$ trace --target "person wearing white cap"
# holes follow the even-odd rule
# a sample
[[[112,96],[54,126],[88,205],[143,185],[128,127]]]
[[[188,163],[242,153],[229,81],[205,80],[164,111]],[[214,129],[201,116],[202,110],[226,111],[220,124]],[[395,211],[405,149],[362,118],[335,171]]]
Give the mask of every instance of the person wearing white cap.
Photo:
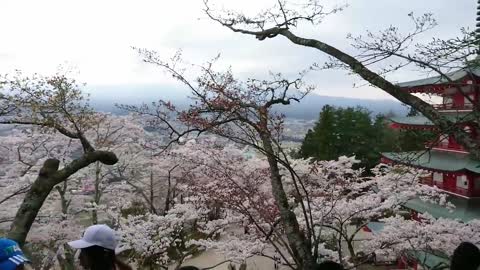
[[[115,249],[117,246],[117,240],[114,232],[109,226],[102,224],[97,225],[93,225],[87,228],[82,238],[68,243],[71,247],[81,250],[79,258],[82,267],[87,270],[130,270],[130,267],[116,258],[115,253]]]

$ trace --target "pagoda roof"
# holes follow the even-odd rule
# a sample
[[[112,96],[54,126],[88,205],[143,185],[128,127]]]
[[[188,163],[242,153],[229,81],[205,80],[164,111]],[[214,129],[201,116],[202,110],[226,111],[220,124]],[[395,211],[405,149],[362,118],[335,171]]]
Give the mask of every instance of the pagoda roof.
[[[450,172],[457,172],[470,171],[476,173],[480,173],[480,161],[474,160],[467,154],[433,150],[428,151],[420,151],[396,153],[391,152],[389,153],[380,153],[383,157],[394,162],[435,171]]]
[[[414,125],[425,126],[430,126],[435,125],[429,119],[424,116],[411,116],[407,117],[394,117],[390,118],[391,121],[395,123],[402,124]]]
[[[382,222],[371,221],[366,225],[371,232],[375,234],[381,232],[384,228],[386,223]]]
[[[474,219],[480,219],[480,199],[476,198],[468,199],[461,198],[454,196],[449,196],[448,201],[455,205],[455,209],[447,209],[446,207],[436,204],[428,202],[422,201],[421,199],[417,198],[409,200],[404,206],[417,212],[422,213],[427,213],[431,215],[436,218],[441,218],[458,219],[464,222],[468,222]]]
[[[390,118],[391,121],[402,126],[420,126],[418,127],[434,126],[431,120],[430,120],[424,116],[407,116],[405,117],[394,117]],[[466,112],[456,112],[450,113],[444,113],[441,115],[448,120],[455,123],[467,122],[472,120],[473,114]]]
[[[424,86],[433,85],[431,86],[438,85],[447,84],[451,82],[456,82],[462,79],[471,74],[480,77],[480,68],[476,67],[468,68],[464,68],[445,74],[447,76],[436,76],[424,79],[410,81],[396,84],[402,88],[412,88]]]
[[[438,256],[429,252],[424,251],[420,250],[412,250],[407,252],[408,255],[414,258],[421,265],[425,267],[427,267],[427,269],[435,269],[439,267],[448,267],[450,264],[450,259],[444,257]],[[442,269],[446,269],[444,268],[439,268]]]

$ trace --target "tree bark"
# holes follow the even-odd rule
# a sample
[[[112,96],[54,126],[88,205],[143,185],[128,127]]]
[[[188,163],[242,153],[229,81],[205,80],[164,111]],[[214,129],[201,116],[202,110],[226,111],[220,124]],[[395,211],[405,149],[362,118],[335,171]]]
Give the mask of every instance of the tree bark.
[[[58,170],[60,162],[56,159],[49,159],[44,162],[38,177],[32,185],[30,189],[27,193],[20,207],[17,212],[8,235],[8,238],[15,240],[21,245],[23,245],[29,230],[39,211],[45,200],[55,185],[55,180],[53,177]]]
[[[7,237],[16,241],[22,246],[25,242],[27,235],[45,200],[56,185],[68,179],[68,177],[75,173],[79,170],[97,161],[99,161],[107,165],[114,165],[118,160],[114,153],[105,151],[94,151],[90,152],[87,152],[77,159],[69,163],[63,169],[59,170],[59,160],[55,159],[49,159],[45,161],[40,171],[38,176],[27,193],[21,205],[17,211],[16,215],[12,223]]]
[[[164,214],[166,214],[170,209],[170,205],[171,189],[171,179],[170,174],[169,172],[168,180],[168,184],[166,197],[165,201]]]
[[[64,252],[63,251],[64,258],[61,253],[57,249],[56,256],[60,266],[61,270],[74,270],[75,254],[74,250],[67,244],[62,244]],[[56,187],[59,193],[61,201],[62,220],[67,220],[68,209],[71,202],[71,197],[70,199],[66,197],[68,186],[66,181],[63,182],[63,188],[58,185]]]
[[[59,262],[59,263],[61,270],[74,270],[75,268],[75,253],[73,249],[67,244],[63,244],[65,258],[60,255],[62,254],[57,254],[57,259]]]
[[[263,135],[262,140],[263,146],[266,152],[267,158],[269,164],[271,176],[272,193],[278,206],[288,241],[296,260],[298,264],[298,269],[313,269],[315,263],[313,259],[310,246],[305,236],[301,231],[295,215],[289,205],[287,196],[283,187],[282,178],[278,165],[278,163],[274,155],[272,144],[268,136]]]
[[[94,208],[92,210],[91,216],[92,220],[92,224],[98,224],[98,212],[96,208],[99,205],[102,194],[103,190],[102,192],[100,185],[102,180],[102,177],[100,176],[101,170],[101,168],[99,162],[96,162],[95,165],[95,184],[94,182],[95,191],[93,203],[95,204]]]
[[[154,190],[153,171],[150,172],[150,177],[149,182],[150,180],[149,200],[149,204],[150,202],[149,208],[151,213],[155,213],[156,212],[154,204],[154,196],[155,198]]]

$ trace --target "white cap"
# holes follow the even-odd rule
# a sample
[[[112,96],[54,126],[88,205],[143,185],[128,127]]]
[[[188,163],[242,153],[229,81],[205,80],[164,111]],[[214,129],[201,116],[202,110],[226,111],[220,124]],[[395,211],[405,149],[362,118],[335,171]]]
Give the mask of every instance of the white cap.
[[[99,225],[92,225],[86,229],[82,239],[67,243],[72,247],[77,249],[81,249],[93,246],[99,246],[107,249],[114,250],[117,245],[117,241],[115,236],[115,232],[109,227],[106,225],[103,224]]]

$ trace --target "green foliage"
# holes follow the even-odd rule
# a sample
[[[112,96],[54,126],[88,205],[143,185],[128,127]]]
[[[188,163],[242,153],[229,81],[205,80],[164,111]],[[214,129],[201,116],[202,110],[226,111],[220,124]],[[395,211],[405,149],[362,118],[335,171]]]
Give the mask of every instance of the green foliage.
[[[335,108],[327,105],[323,107],[319,120],[315,125],[313,130],[309,130],[301,147],[300,154],[303,158],[310,157],[319,160],[333,160],[343,155],[350,156],[355,155],[361,162],[360,166],[370,168],[378,162],[379,156],[372,148],[375,144],[379,135],[377,131],[380,124],[371,120],[370,112],[363,108]]]
[[[430,131],[418,130],[400,130],[398,136],[398,148],[402,151],[411,151],[418,150],[424,148],[424,142],[435,140],[437,134]],[[412,107],[407,115],[408,116],[415,116],[419,115],[418,111]]]
[[[299,152],[299,156],[305,158],[311,157],[317,160],[333,160],[343,155],[348,156],[354,156],[362,162],[357,166],[364,167],[368,170],[378,164],[381,152],[418,150],[424,148],[424,143],[434,136],[430,132],[410,130],[406,131],[393,130],[389,126],[389,122],[386,116],[379,115],[372,119],[371,112],[366,109],[361,107],[351,108],[337,108],[327,105],[322,108],[320,116],[313,129],[308,131],[303,142]]]

